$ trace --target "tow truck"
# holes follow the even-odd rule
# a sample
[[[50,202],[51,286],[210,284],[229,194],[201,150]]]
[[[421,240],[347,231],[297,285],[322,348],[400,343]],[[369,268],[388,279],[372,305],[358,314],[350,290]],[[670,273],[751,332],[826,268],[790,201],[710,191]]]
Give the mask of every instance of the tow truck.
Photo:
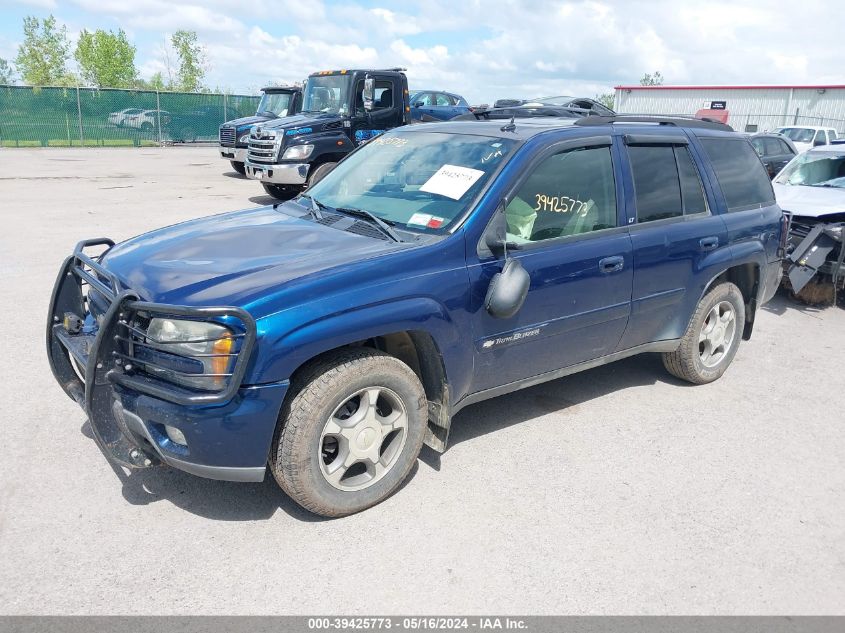
[[[253,125],[247,139],[248,145],[245,162],[246,177],[260,181],[267,194],[279,199],[287,199],[320,180],[345,156],[357,147],[388,130],[411,123],[411,112],[407,79],[404,67],[380,70],[329,70],[312,73],[304,83],[302,111],[298,114]]]
[[[254,125],[295,114],[301,109],[302,101],[302,91],[299,85],[290,86],[273,86],[262,88],[262,96],[254,116],[240,118],[225,122],[219,127],[219,151],[222,158],[230,161],[233,168],[240,174],[245,174],[245,168],[244,164],[247,151],[247,142],[250,130]]]

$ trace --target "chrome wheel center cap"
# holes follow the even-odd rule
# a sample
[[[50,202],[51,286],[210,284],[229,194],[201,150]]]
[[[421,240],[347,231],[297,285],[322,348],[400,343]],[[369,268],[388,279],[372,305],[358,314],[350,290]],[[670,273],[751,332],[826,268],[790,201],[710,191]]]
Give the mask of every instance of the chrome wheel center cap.
[[[356,442],[357,446],[360,450],[365,451],[371,447],[376,439],[378,434],[375,429],[368,427],[361,430],[356,437]]]

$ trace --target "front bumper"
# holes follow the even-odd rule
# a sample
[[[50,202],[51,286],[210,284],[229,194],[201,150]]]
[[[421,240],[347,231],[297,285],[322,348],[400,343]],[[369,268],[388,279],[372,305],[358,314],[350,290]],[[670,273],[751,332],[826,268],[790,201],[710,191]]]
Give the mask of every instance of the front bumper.
[[[237,481],[260,481],[264,478],[268,454],[288,382],[246,387],[241,385],[255,340],[255,324],[250,315],[239,308],[199,308],[142,302],[129,290],[120,291],[119,282],[94,260],[83,253],[85,247],[99,245],[112,246],[111,240],[92,240],[80,243],[62,267],[52,293],[46,331],[48,359],[54,375],[64,391],[86,411],[96,442],[108,459],[130,469],[146,468],[162,462],[190,473],[209,478]],[[127,315],[141,310],[146,313],[205,318],[227,316],[240,319],[244,326],[241,348],[225,388],[215,392],[198,392],[176,386],[133,371],[121,346]],[[83,329],[73,334],[63,323],[65,314],[80,316],[90,324],[82,291],[82,280],[110,301],[110,306],[97,322],[96,331]],[[185,438],[185,444],[177,444],[168,437],[166,426],[178,429]]]
[[[306,183],[309,169],[309,165],[305,163],[270,164],[254,163],[247,160],[245,164],[247,177],[251,179],[259,180],[267,183],[285,185],[302,185]]]
[[[220,145],[218,147],[221,157],[222,158],[231,161],[242,163],[246,162],[247,148],[245,147],[229,147]]]

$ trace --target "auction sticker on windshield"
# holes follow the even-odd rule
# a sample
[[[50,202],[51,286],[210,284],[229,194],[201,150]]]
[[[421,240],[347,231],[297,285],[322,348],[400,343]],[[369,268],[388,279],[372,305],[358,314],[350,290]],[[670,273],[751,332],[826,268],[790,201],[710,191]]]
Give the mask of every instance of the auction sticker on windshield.
[[[420,191],[442,195],[456,200],[460,199],[475,182],[484,175],[483,171],[465,167],[445,164],[420,187]]]

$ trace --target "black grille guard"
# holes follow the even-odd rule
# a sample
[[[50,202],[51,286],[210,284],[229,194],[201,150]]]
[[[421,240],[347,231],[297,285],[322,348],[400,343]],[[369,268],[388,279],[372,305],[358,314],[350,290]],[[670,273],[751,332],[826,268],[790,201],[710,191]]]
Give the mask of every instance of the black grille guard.
[[[144,445],[145,440],[127,428],[115,404],[112,385],[119,385],[130,390],[182,406],[222,404],[232,399],[240,388],[256,338],[256,326],[253,318],[246,310],[236,307],[192,307],[142,301],[132,290],[122,289],[117,277],[83,252],[85,248],[100,246],[110,249],[115,243],[106,237],[79,242],[70,256],[65,259],[55,283],[51,297],[46,326],[47,355],[52,372],[64,391],[85,410],[89,418],[95,439],[102,450],[123,466],[138,468],[149,466],[156,453]],[[126,315],[142,312],[173,317],[183,316],[205,321],[229,316],[240,321],[243,332],[237,335],[240,341],[237,357],[223,389],[211,392],[191,390],[147,375],[138,375],[125,370],[124,336]],[[96,334],[70,334],[63,325],[63,316],[68,312],[84,318],[86,311],[82,286],[83,281],[111,303],[99,324]],[[79,373],[74,367],[74,360],[79,368]]]

